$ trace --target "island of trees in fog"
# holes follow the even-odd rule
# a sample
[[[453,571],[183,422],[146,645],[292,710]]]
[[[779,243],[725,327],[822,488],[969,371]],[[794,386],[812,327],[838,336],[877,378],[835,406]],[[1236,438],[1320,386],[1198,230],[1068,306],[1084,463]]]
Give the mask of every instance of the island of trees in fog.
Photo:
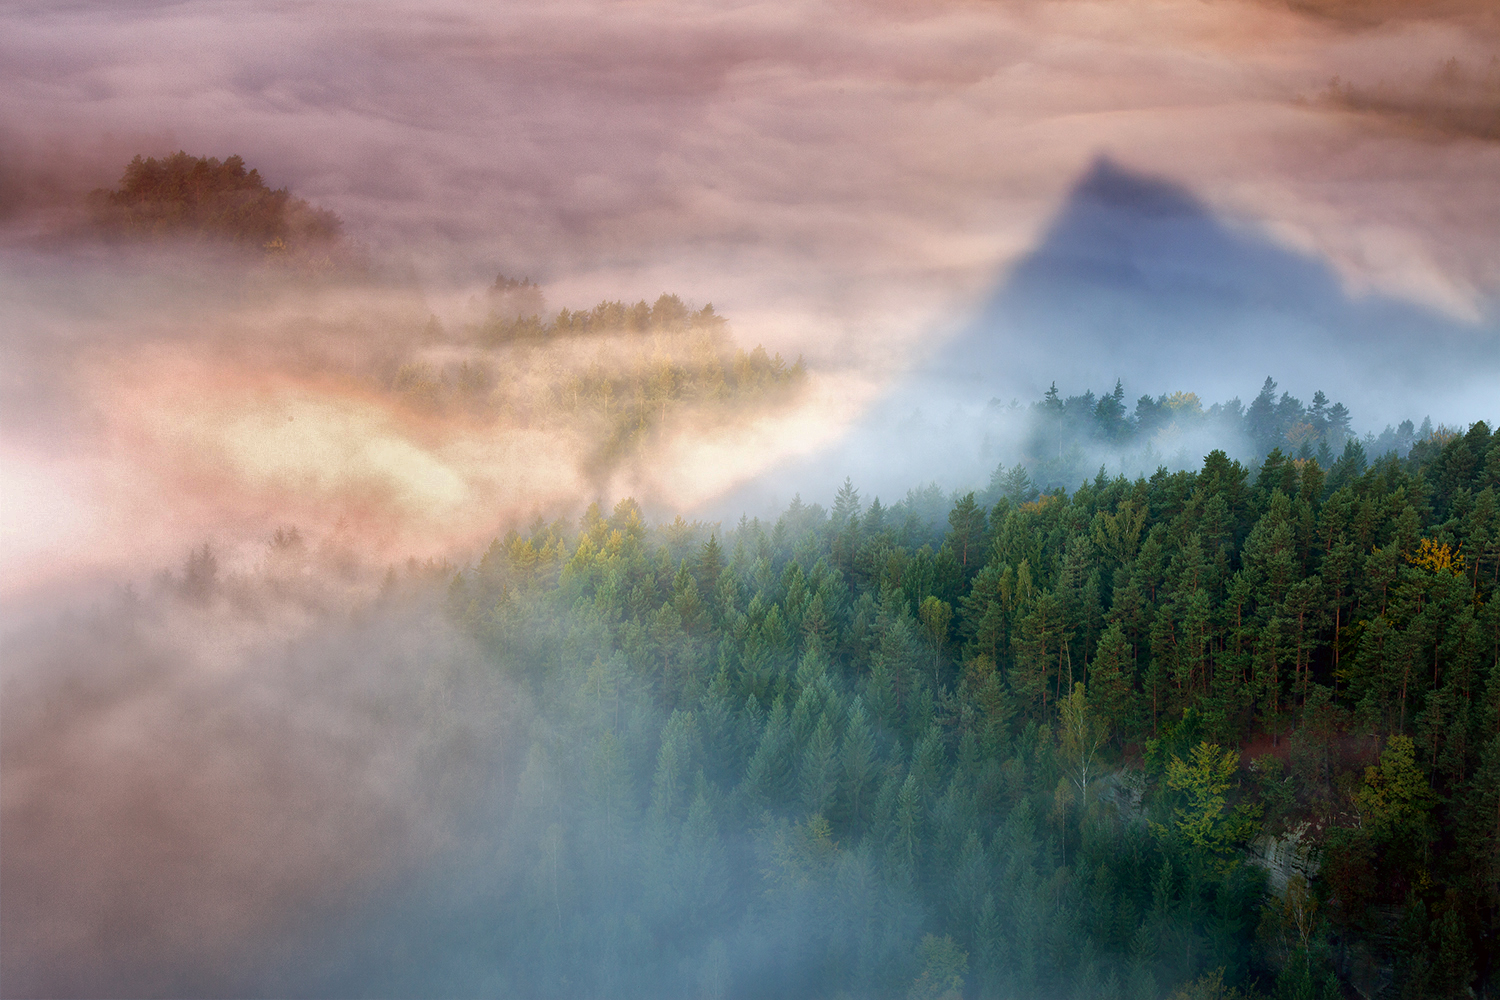
[[[181,151],[162,158],[136,156],[127,166],[116,189],[99,189],[90,196],[96,223],[104,232],[135,237],[208,237],[284,251],[291,244],[327,244],[340,238],[342,223],[335,214],[292,196],[287,188],[270,189],[255,168],[247,171],[242,157],[235,154],[222,161],[209,157],[196,157]]]

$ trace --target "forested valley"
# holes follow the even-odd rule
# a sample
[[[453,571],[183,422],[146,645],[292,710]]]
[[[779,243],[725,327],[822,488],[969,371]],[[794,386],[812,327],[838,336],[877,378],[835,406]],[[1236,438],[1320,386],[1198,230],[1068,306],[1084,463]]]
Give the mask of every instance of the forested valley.
[[[1221,998],[1462,997],[1493,983],[1500,916],[1500,439],[1482,422],[1367,461],[1356,442],[1332,466],[1274,449],[1250,467],[1214,450],[1197,469],[1038,490],[1023,467],[998,470],[993,494],[917,489],[889,505],[846,482],[829,509],[796,500],[772,521],[650,524],[634,500],[504,536],[467,569],[431,563],[390,570],[369,614],[423,602],[473,640],[491,671],[528,699],[517,755],[505,780],[498,856],[463,931],[499,984],[516,995]],[[199,604],[233,598],[202,550],[162,592]],[[293,532],[272,542],[278,560],[312,560],[312,550]]]

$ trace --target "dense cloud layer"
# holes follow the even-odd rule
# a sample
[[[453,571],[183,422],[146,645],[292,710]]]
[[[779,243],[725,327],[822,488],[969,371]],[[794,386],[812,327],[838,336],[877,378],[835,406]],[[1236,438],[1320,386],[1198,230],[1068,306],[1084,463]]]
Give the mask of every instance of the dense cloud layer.
[[[974,290],[1027,243],[1072,181],[1101,150],[1191,186],[1215,204],[1261,220],[1337,260],[1350,276],[1465,307],[1496,281],[1486,235],[1494,231],[1493,149],[1436,147],[1320,107],[1330,76],[1363,85],[1415,86],[1449,57],[1485,73],[1494,38],[1459,21],[1394,21],[1353,31],[1265,6],[1164,4],[848,5],[815,3],[739,8],[681,3],[602,9],[586,2],[505,8],[388,6],[381,17],[327,6],[291,14],[278,7],[35,6],[12,16],[6,35],[7,88],[0,115],[13,139],[11,180],[113,181],[127,149],[241,152],[272,179],[340,212],[365,240],[415,258],[425,272],[450,282],[504,270],[614,293],[622,272],[694,287],[768,313],[792,303],[859,312],[911,299],[948,306],[952,291]]]

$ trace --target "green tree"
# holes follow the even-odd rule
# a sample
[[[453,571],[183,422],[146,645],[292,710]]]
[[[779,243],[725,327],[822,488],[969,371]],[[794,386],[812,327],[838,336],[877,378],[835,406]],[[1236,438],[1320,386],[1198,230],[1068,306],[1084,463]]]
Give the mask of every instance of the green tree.
[[[1367,767],[1363,785],[1354,797],[1363,824],[1379,837],[1413,843],[1426,841],[1430,811],[1435,801],[1435,797],[1415,759],[1415,748],[1410,736],[1391,735],[1377,767]]]
[[[862,698],[856,697],[850,708],[841,748],[839,761],[842,792],[850,822],[857,829],[861,829],[869,816],[869,798],[876,771],[875,742],[867,721]]]
[[[674,711],[663,728],[652,792],[652,818],[659,823],[665,823],[668,818],[675,818],[686,805],[690,776],[697,771],[701,750],[701,738],[694,712]]]
[[[1187,762],[1174,753],[1166,765],[1166,778],[1169,788],[1184,793],[1187,804],[1174,809],[1174,823],[1177,832],[1187,844],[1225,858],[1232,852],[1236,842],[1248,832],[1246,817],[1228,815],[1225,795],[1238,768],[1239,756],[1237,752],[1204,741],[1191,748]]]
[[[791,732],[789,714],[781,697],[777,697],[756,750],[748,762],[741,787],[744,797],[753,810],[762,810],[773,807],[787,800],[792,789],[793,766],[792,753],[794,747]]]
[[[1118,732],[1134,714],[1136,700],[1132,667],[1129,661],[1129,645],[1119,622],[1112,622],[1106,629],[1099,641],[1095,658],[1089,672],[1090,703],[1102,727],[1108,732]]]
[[[803,808],[811,815],[821,815],[826,813],[837,789],[838,777],[838,745],[826,710],[820,716],[803,752],[799,774],[799,781]]]
[[[982,563],[983,545],[986,528],[986,515],[984,509],[976,502],[974,492],[969,492],[959,499],[948,516],[950,527],[947,542],[951,547],[966,575],[971,575],[971,561],[976,570]]]
[[[831,527],[836,532],[840,531],[848,524],[859,516],[861,509],[859,491],[853,487],[852,480],[848,477],[838,492],[831,513]]]
[[[1067,655],[1067,645],[1073,634],[1066,628],[1062,604],[1052,592],[1044,590],[1039,594],[1029,612],[1021,619],[1018,636],[1013,641],[1016,648],[1016,667],[1012,677],[1012,686],[1025,703],[1039,709],[1042,715],[1046,714],[1049,679],[1061,676],[1061,668]]]
[[[961,601],[959,633],[967,640],[967,651],[987,656],[992,663],[998,660],[1004,645],[1008,623],[1005,604],[1014,594],[1014,575],[1008,566],[991,562],[983,567],[974,578],[969,591]]]
[[[922,971],[907,992],[907,1000],[962,1000],[965,984],[964,977],[968,970],[968,955],[948,936],[938,937],[929,933],[923,937],[919,951]]]
[[[940,659],[942,650],[945,645],[952,616],[952,606],[934,596],[929,596],[921,604],[918,615],[933,653],[933,671],[935,686],[939,681]]]
[[[700,591],[707,593],[720,588],[720,579],[724,566],[722,550],[715,535],[711,534],[709,538],[702,546],[695,569],[698,586]]]

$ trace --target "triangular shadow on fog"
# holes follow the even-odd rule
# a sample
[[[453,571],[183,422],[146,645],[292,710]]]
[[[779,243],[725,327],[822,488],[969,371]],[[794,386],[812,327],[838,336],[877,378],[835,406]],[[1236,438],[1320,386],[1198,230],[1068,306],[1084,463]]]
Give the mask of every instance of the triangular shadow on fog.
[[[1328,263],[1283,247],[1252,228],[1224,221],[1180,183],[1132,172],[1101,156],[1077,181],[1035,247],[1005,273],[974,318],[947,344],[901,379],[835,446],[773,474],[754,493],[830,495],[845,475],[889,500],[893,492],[934,478],[946,486],[981,485],[998,460],[1012,461],[1018,421],[994,403],[1037,400],[1054,379],[1063,395],[1107,392],[1121,379],[1129,409],[1139,395],[1194,391],[1207,404],[1237,397],[1248,404],[1268,374],[1305,401],[1319,388],[1351,408],[1356,429],[1379,431],[1385,423],[1441,413],[1446,399],[1463,409],[1493,407],[1500,394],[1500,332],[1493,317],[1473,326],[1410,302],[1382,295],[1350,296]],[[1476,411],[1467,419],[1494,418]]]
[[[1413,303],[1378,295],[1351,297],[1326,262],[1282,247],[1257,231],[1229,225],[1181,185],[1129,171],[1101,156],[1078,181],[1036,247],[1010,270],[975,321],[928,366],[923,374],[962,379],[979,392],[991,381],[1015,383],[1014,372],[1042,389],[1055,378],[1065,392],[1108,390],[1119,377],[1133,394],[1185,389],[1210,399],[1253,395],[1268,373],[1306,395],[1321,387],[1359,411],[1359,403],[1392,388],[1420,394],[1452,376],[1451,364],[1487,360],[1496,369],[1495,332],[1464,324]]]

